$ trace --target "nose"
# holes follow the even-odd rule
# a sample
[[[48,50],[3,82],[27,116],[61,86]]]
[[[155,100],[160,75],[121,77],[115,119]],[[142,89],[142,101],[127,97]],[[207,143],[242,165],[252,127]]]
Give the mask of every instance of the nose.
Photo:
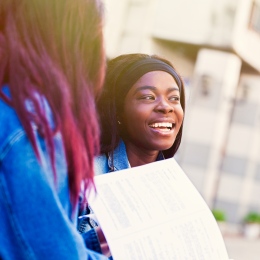
[[[168,100],[162,99],[161,99],[155,108],[155,111],[161,113],[165,114],[173,112],[173,108],[172,104],[170,104]]]

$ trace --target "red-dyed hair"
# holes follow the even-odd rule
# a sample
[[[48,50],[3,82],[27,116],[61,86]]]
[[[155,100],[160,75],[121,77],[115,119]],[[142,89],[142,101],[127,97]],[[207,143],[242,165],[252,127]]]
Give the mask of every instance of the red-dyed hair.
[[[99,149],[99,133],[95,105],[95,97],[101,89],[105,71],[105,57],[103,47],[102,20],[102,4],[96,0],[0,0],[0,86],[8,83],[11,93],[12,99],[10,103],[16,111],[26,131],[36,153],[39,158],[30,121],[30,115],[25,107],[25,99],[30,98],[36,106],[38,115],[36,119],[44,134],[52,160],[53,169],[55,175],[53,135],[56,130],[60,130],[62,133],[68,166],[70,196],[74,207],[77,203],[82,179],[85,184],[85,189],[93,183],[93,158]],[[35,91],[46,97],[52,109],[56,125],[54,132],[49,125],[45,116],[37,105],[37,101],[35,97]],[[6,99],[1,91],[1,97]]]

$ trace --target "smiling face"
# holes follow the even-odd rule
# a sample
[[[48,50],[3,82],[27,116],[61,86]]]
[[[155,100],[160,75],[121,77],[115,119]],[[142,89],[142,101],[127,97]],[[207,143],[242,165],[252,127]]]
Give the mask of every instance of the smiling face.
[[[126,145],[136,149],[142,150],[147,153],[160,151],[169,149],[173,144],[179,131],[183,121],[183,110],[180,101],[180,94],[178,86],[173,78],[169,73],[162,71],[153,71],[145,74],[135,83],[126,95],[123,112],[119,117],[125,133]]]

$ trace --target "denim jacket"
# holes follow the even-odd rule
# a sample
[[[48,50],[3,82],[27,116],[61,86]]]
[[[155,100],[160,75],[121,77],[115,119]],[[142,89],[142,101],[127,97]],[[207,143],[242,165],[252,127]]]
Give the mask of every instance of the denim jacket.
[[[108,153],[108,155],[104,154],[100,155],[95,158],[95,175],[99,175],[130,168],[131,167],[128,160],[125,144],[124,143],[121,139],[119,145],[115,148],[114,153],[112,159],[112,153]],[[89,233],[94,231],[91,229],[92,223],[89,223],[90,221],[86,214],[85,217],[81,217],[78,223],[78,227],[79,231],[84,235],[82,236],[88,236]],[[160,152],[157,158],[157,161],[165,159],[162,152]],[[91,244],[96,244],[100,242],[93,237],[93,239]],[[92,213],[90,208],[87,213]],[[90,249],[95,250],[95,249],[88,246]],[[114,163],[113,165],[113,161],[114,159]]]
[[[104,154],[100,155],[95,158],[95,175],[98,175],[121,170],[126,169],[131,167],[128,160],[125,144],[124,144],[123,140],[120,140],[119,145],[115,148],[114,152],[113,159],[112,158],[112,153],[108,153],[108,157]],[[156,160],[159,161],[164,159],[163,153],[161,152],[160,152]],[[113,166],[113,162],[112,160],[114,160],[114,164]]]
[[[107,173],[111,172],[125,169],[130,168],[130,165],[128,159],[124,142],[121,139],[119,145],[115,148],[114,153],[112,158],[112,152],[109,152],[107,157],[105,154],[100,155],[95,158],[95,175],[98,175]],[[113,163],[114,160],[114,165]]]
[[[0,259],[9,260],[19,259],[23,260],[40,259],[66,259],[70,260],[79,259],[108,259],[90,250],[86,249],[83,238],[78,232],[76,228],[77,215],[72,213],[72,207],[69,198],[69,192],[67,170],[65,157],[61,135],[58,131],[54,137],[56,174],[56,183],[54,179],[48,152],[43,138],[38,133],[36,126],[33,127],[37,145],[39,151],[40,163],[37,158],[30,142],[20,122],[14,109],[8,105],[0,98],[0,122],[1,126],[0,137]],[[51,123],[53,123],[50,108],[45,99],[45,103],[41,97],[39,101]],[[8,95],[9,91],[6,86],[4,92]]]

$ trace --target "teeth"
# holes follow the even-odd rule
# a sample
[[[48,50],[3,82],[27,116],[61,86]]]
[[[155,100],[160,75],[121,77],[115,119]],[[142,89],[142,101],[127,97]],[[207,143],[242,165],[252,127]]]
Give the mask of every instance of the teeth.
[[[155,123],[150,125],[150,127],[157,128],[163,128],[161,127],[168,128],[172,128],[172,123],[164,122],[162,123]]]

